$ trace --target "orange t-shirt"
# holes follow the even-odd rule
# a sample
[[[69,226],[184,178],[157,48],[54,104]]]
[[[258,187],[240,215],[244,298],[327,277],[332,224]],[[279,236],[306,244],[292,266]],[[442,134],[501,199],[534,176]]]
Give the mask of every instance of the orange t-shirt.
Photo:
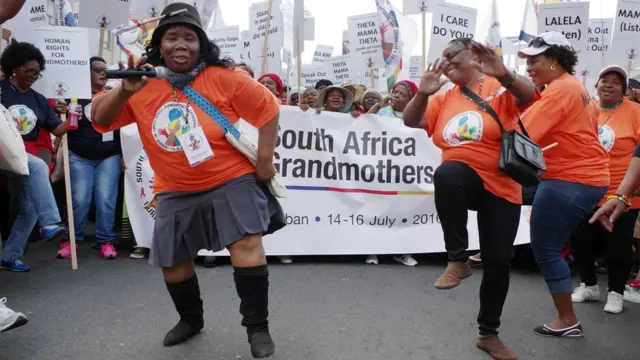
[[[204,112],[197,105],[190,103],[187,97],[180,91],[176,89],[177,99],[172,92],[172,87],[167,80],[151,79],[147,85],[128,100],[118,119],[110,127],[102,127],[93,122],[95,129],[102,133],[118,129],[132,123],[137,123],[140,137],[154,173],[154,191],[157,193],[169,191],[187,191],[191,192],[207,190],[240,176],[255,172],[255,168],[244,155],[237,150],[225,139],[223,130]],[[279,114],[279,100],[263,86],[252,78],[244,70],[207,66],[191,86],[220,110],[231,123],[235,123],[241,118],[257,128],[261,127]],[[187,130],[197,126],[201,126],[215,157],[193,167],[189,163],[177,137]]]
[[[597,132],[597,118],[595,106],[590,96],[580,81],[567,73],[551,82],[541,95],[541,99],[532,105],[523,115],[522,119],[530,138],[542,147],[558,142],[558,145],[544,152],[547,170],[541,178],[562,180],[592,186],[609,186],[609,156],[600,143]]]
[[[425,116],[426,129],[429,135],[433,137],[434,144],[442,150],[442,162],[451,161],[458,161],[466,164],[476,171],[483,181],[485,189],[495,195],[517,204],[522,204],[522,186],[501,172],[498,167],[500,150],[501,132],[499,126],[491,116],[483,111],[479,110],[477,105],[462,94],[461,89],[457,86],[447,92],[433,96],[429,99]],[[487,100],[496,112],[506,130],[512,130],[517,124],[519,110],[514,97],[496,79],[485,76],[480,97]]]
[[[609,166],[610,178],[610,184],[609,189],[604,199],[600,202],[599,207],[605,202],[607,196],[612,195],[616,195],[616,191],[623,179],[626,173],[634,151],[640,142],[640,105],[628,100],[623,99],[622,103],[615,109],[602,109],[597,103],[598,123],[598,133],[601,144],[610,156]],[[635,198],[632,202],[632,208],[636,209],[640,208],[640,199]]]

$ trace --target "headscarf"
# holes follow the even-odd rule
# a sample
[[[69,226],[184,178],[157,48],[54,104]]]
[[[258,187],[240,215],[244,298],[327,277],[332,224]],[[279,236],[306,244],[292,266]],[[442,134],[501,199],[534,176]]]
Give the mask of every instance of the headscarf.
[[[302,99],[304,91],[307,90],[303,87],[299,86],[300,87],[295,87],[289,90],[287,96],[287,104],[289,105],[291,102],[291,95],[300,93],[298,101],[300,103]]]
[[[364,98],[367,94],[371,93],[375,94],[378,98],[379,101],[383,100],[382,99],[382,95],[376,90],[372,88],[368,88],[370,89],[365,90],[362,96],[363,101],[364,99]]]
[[[403,81],[396,82],[392,88],[392,93],[398,85],[403,85],[408,88],[409,92],[409,97],[410,99],[417,94],[418,90],[418,86],[413,82],[409,80],[401,80]]]
[[[268,73],[263,75],[258,78],[258,82],[261,82],[265,77],[269,77],[270,78],[274,81],[276,85],[277,95],[278,96],[282,95],[283,91],[284,91],[282,79],[276,74],[272,73]]]

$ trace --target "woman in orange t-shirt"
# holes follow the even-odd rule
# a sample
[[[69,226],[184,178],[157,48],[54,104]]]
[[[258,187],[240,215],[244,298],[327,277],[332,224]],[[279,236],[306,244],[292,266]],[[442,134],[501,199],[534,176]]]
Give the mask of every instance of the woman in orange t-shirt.
[[[621,215],[613,232],[608,232],[599,224],[589,224],[586,217],[571,235],[571,252],[580,271],[581,284],[572,295],[573,303],[581,303],[587,301],[599,300],[600,296],[595,267],[595,255],[596,243],[603,239],[606,249],[606,257],[608,268],[608,292],[607,302],[604,308],[605,312],[617,314],[623,311],[623,297],[626,283],[632,267],[634,230],[640,207],[640,201],[634,200],[631,204],[630,209]],[[611,182],[605,198],[599,201],[601,206],[607,199],[618,199],[616,191],[623,179],[635,149],[640,143],[640,105],[624,98],[627,90],[628,76],[626,71],[618,66],[610,66],[601,71],[596,85],[599,99],[599,119],[598,132],[601,144],[609,152],[610,158],[609,167]]]
[[[219,58],[219,48],[208,39],[200,23],[200,16],[193,6],[183,3],[172,3],[163,10],[162,15],[185,9],[183,14],[163,17],[154,33],[145,56],[135,65],[133,57],[129,57],[129,68],[164,66],[168,69],[166,79],[123,79],[121,87],[96,96],[91,110],[95,128],[101,132],[111,131],[135,122],[154,173],[154,190],[158,197],[148,205],[155,208],[155,221],[150,261],[154,265],[161,267],[166,285],[180,317],[180,322],[165,336],[164,345],[170,346],[184,342],[203,328],[203,306],[193,261],[200,249],[229,250],[242,314],[253,356],[261,359],[274,353],[274,345],[268,330],[268,274],[262,236],[284,226],[284,215],[277,201],[261,183],[272,178],[275,173],[273,159],[278,129],[279,103],[276,97],[241,69],[234,69],[232,60]],[[241,117],[259,129],[258,154],[256,167],[226,140],[223,130],[199,105],[193,104],[182,91],[187,84],[207,99],[233,124]]]
[[[508,349],[497,336],[503,306],[508,292],[511,255],[520,220],[521,186],[498,169],[501,138],[501,131],[497,122],[463,94],[461,89],[466,87],[485,100],[497,113],[506,129],[512,129],[517,122],[520,106],[526,106],[535,99],[536,93],[532,83],[507,69],[498,55],[492,50],[469,39],[457,39],[450,42],[443,51],[443,61],[437,60],[423,76],[417,93],[404,109],[404,122],[407,126],[424,128],[442,152],[442,163],[434,173],[435,204],[443,231],[449,262],[445,271],[435,284],[437,289],[449,289],[459,285],[462,280],[471,275],[467,251],[468,244],[467,219],[469,210],[477,211],[480,246],[483,255],[484,271],[480,293],[480,310],[478,318],[480,333],[477,343],[479,347],[499,359],[515,359],[515,354]],[[445,75],[457,86],[445,93],[433,96],[444,84],[441,75]]]
[[[594,105],[589,94],[579,80],[573,76],[579,58],[563,34],[556,32],[547,32],[534,39],[527,48],[520,51],[519,56],[527,59],[527,72],[537,86],[547,85],[540,99],[523,114],[523,121],[531,139],[542,146],[558,145],[544,152],[547,170],[543,175],[534,197],[530,222],[530,236],[532,248],[538,264],[541,269],[558,311],[558,320],[535,328],[535,334],[559,337],[582,337],[582,328],[573,310],[571,297],[572,287],[569,269],[562,257],[562,251],[573,230],[595,207],[605,194],[609,183],[608,154],[601,145],[597,132],[598,123]]]

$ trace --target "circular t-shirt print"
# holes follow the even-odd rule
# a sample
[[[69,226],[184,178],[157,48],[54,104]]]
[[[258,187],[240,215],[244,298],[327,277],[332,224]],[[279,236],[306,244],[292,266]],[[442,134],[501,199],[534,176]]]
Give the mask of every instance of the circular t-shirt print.
[[[8,109],[12,116],[17,128],[20,135],[26,135],[30,133],[35,127],[37,122],[37,118],[35,114],[31,109],[24,105],[13,105]]]
[[[452,118],[446,125],[443,130],[443,139],[449,144],[453,146],[458,146],[473,141],[477,141],[481,140],[483,131],[483,121],[482,117],[478,112],[472,111],[466,111]]]
[[[169,102],[162,106],[156,113],[152,126],[152,134],[159,146],[165,150],[171,152],[175,152],[182,151],[182,147],[179,141],[179,136],[185,133],[191,128],[199,127],[196,115],[192,108],[186,104],[178,102]],[[188,118],[188,124],[185,118],[186,115]]]
[[[90,121],[92,121],[91,118],[91,113],[92,103],[88,103],[84,108],[84,114],[86,118]]]
[[[604,126],[600,126],[598,130],[598,134],[600,142],[604,149],[608,152],[611,150],[614,145],[615,141],[615,133],[612,128],[607,125],[602,125]]]

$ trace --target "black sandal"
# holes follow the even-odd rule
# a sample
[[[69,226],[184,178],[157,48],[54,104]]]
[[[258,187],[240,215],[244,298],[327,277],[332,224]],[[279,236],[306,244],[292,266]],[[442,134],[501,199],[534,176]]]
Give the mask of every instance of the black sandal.
[[[538,335],[550,337],[583,337],[583,332],[581,324],[579,322],[572,326],[562,329],[552,329],[545,325],[539,326],[534,329],[534,333]]]

